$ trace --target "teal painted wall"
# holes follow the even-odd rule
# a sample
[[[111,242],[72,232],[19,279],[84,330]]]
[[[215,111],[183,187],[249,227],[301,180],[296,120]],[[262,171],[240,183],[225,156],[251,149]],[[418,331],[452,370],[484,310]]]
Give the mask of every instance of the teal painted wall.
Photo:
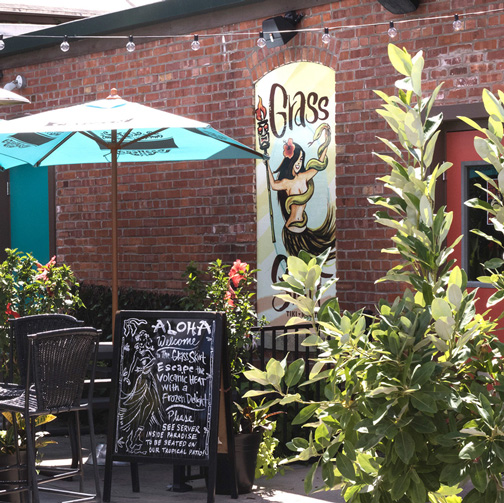
[[[11,248],[16,248],[24,252],[29,252],[41,263],[46,263],[50,260],[49,235],[49,212],[48,189],[48,168],[37,168],[27,165],[10,169],[11,232]]]

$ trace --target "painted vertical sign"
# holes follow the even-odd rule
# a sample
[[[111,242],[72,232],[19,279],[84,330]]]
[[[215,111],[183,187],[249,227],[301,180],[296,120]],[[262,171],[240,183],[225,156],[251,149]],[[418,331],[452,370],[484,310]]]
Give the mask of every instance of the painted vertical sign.
[[[272,297],[276,293],[270,285],[279,280],[286,271],[286,262],[289,255],[297,255],[302,250],[318,255],[328,248],[332,249],[330,267],[324,271],[331,277],[336,273],[335,254],[336,205],[335,196],[335,73],[333,69],[314,63],[302,62],[285,65],[269,73],[255,84],[256,149],[261,150],[270,156],[269,162],[257,161],[257,216],[258,284],[258,313],[266,317],[272,325],[283,325],[289,317],[302,316],[294,307]]]

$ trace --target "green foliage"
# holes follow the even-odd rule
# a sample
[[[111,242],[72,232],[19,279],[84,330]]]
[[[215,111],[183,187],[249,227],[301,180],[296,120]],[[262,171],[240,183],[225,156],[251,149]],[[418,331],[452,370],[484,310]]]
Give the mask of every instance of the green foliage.
[[[428,117],[439,88],[429,97],[422,97],[421,72],[424,64],[421,52],[414,57],[394,46],[389,46],[389,55],[394,68],[405,77],[396,83],[398,97],[379,92],[385,103],[379,112],[397,135],[399,146],[388,140],[382,140],[393,155],[377,155],[390,166],[390,174],[381,179],[393,195],[372,199],[382,209],[375,214],[378,222],[395,230],[392,247],[386,251],[397,255],[402,260],[383,279],[404,283],[406,289],[403,295],[390,302],[380,300],[377,314],[368,327],[363,313],[341,312],[337,299],[331,299],[320,305],[320,296],[329,286],[321,280],[327,253],[315,258],[304,252],[287,260],[288,272],[275,287],[285,292],[279,297],[296,305],[305,317],[291,323],[311,322],[312,328],[304,343],[319,350],[307,380],[303,380],[302,363],[270,360],[265,371],[252,368],[245,373],[247,378],[263,387],[263,391],[251,391],[247,396],[265,396],[267,408],[297,402],[302,407],[293,422],[303,425],[309,432],[308,438],[294,438],[288,445],[293,454],[290,460],[312,461],[313,465],[305,479],[305,491],[312,492],[316,472],[320,470],[325,490],[340,485],[345,501],[355,503],[460,503],[459,486],[470,479],[475,487],[464,499],[464,503],[504,501],[501,473],[504,469],[504,345],[491,333],[496,325],[475,312],[475,292],[467,292],[467,276],[449,259],[455,243],[445,244],[453,216],[442,208],[436,209],[434,200],[436,181],[449,164],[432,166],[432,155],[441,117]],[[303,400],[297,390],[318,380],[323,386],[323,399]]]
[[[206,288],[204,278],[205,273],[199,269],[198,264],[192,260],[187,266],[183,276],[186,280],[186,290],[188,295],[182,298],[182,307],[188,311],[194,311],[203,310],[205,306],[206,292]]]
[[[71,269],[64,264],[60,266],[56,265],[54,256],[46,265],[39,264],[33,256],[16,250],[6,249],[7,258],[0,266],[0,360],[2,372],[7,362],[9,341],[8,332],[8,318],[46,313],[61,312],[66,313],[83,304],[76,290],[78,284]]]
[[[0,454],[15,454],[16,450],[16,445],[14,433],[13,417],[12,413],[7,412],[2,413],[4,418],[9,424],[8,428],[0,431]],[[18,431],[18,439],[17,443],[20,450],[26,450],[27,446],[25,421],[20,413],[16,413],[15,415]],[[44,438],[49,432],[39,430],[35,432],[35,448],[39,449],[47,445],[55,442]],[[44,414],[46,415],[37,416],[34,420],[34,424],[35,428],[52,421],[56,419],[56,416],[51,414]]]
[[[79,319],[83,320],[86,325],[92,326],[102,330],[103,334],[103,340],[111,340],[112,332],[112,296],[110,287],[106,286],[82,283],[78,290],[79,295],[82,300],[84,305],[73,310],[72,314]],[[120,288],[118,300],[119,309],[124,310],[182,310],[181,297],[177,295],[168,293],[128,288]]]
[[[502,144],[504,137],[504,93],[499,90],[497,97],[485,88],[482,95],[484,107],[489,116],[487,128],[480,127],[477,123],[466,117],[459,117],[486,137],[476,136],[474,140],[474,147],[480,157],[495,167],[498,175],[496,180],[490,178],[483,173],[478,172],[484,184],[474,184],[487,195],[487,201],[474,198],[464,203],[470,207],[480,209],[487,212],[489,220],[497,231],[504,234],[504,148]],[[483,264],[489,275],[479,277],[478,280],[495,288],[496,292],[489,298],[488,307],[501,301],[504,297],[504,261],[499,258],[494,258]],[[502,241],[475,229],[472,232],[497,244],[500,248],[504,248]]]
[[[187,266],[185,274],[188,294],[183,300],[184,305],[193,309],[223,312],[226,314],[226,330],[228,355],[232,380],[231,388],[239,401],[242,390],[243,374],[246,363],[250,361],[256,347],[251,328],[264,325],[265,319],[258,320],[253,301],[256,270],[250,270],[249,265],[237,260],[230,266],[223,264],[221,259],[209,263],[205,272],[199,270],[193,261]],[[263,436],[256,465],[256,476],[265,476],[269,478],[282,471],[279,467],[280,458],[276,456],[275,451],[279,441],[273,436],[276,426],[276,421],[269,418],[277,413],[269,413],[269,407],[263,404],[259,406],[250,397],[243,407],[238,402],[234,401],[233,423],[235,433],[248,433],[261,430]]]
[[[194,309],[224,312],[226,316],[227,345],[233,383],[233,387],[237,389],[237,382],[245,365],[249,361],[255,345],[251,332],[251,328],[265,324],[265,319],[258,320],[253,299],[256,280],[254,276],[257,270],[250,270],[249,265],[238,260],[231,266],[223,264],[222,260],[218,259],[209,263],[206,272],[200,271],[195,263],[191,262],[186,268],[187,288],[188,295],[182,301],[184,306]]]
[[[262,433],[262,438],[259,450],[256,464],[255,477],[258,478],[264,476],[269,479],[279,473],[284,474],[284,468],[280,466],[281,458],[276,455],[276,450],[280,441],[274,435],[277,423],[272,418],[282,412],[269,412],[269,406],[264,404],[264,400],[259,404],[252,399],[248,397],[246,406],[242,407],[237,402],[235,405],[237,410],[234,415],[235,417],[235,423],[239,423],[239,432],[246,433],[258,432]]]

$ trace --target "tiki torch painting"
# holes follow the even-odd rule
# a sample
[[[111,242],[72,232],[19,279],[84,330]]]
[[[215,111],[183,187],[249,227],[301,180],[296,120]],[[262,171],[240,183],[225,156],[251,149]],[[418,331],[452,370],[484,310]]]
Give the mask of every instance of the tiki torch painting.
[[[272,325],[283,325],[290,318],[302,315],[292,307],[277,298],[271,284],[280,281],[287,268],[287,257],[298,255],[301,250],[317,255],[330,248],[332,261],[326,273],[335,275],[336,270],[335,255],[336,207],[335,152],[335,73],[333,69],[314,63],[301,62],[284,65],[267,74],[257,82],[255,91],[256,149],[268,154],[268,161],[258,161],[256,177],[257,189],[258,310]],[[335,291],[327,293],[334,295]]]
[[[255,115],[257,123],[257,135],[259,143],[259,149],[262,150],[265,155],[268,155],[268,150],[270,146],[270,138],[269,125],[267,117],[267,110],[263,105],[260,95],[257,107],[255,111]],[[268,177],[267,181],[268,199],[269,206],[270,220],[272,242],[276,242],[271,195],[271,190],[270,181]],[[267,159],[265,162],[267,170],[269,170],[269,162]]]

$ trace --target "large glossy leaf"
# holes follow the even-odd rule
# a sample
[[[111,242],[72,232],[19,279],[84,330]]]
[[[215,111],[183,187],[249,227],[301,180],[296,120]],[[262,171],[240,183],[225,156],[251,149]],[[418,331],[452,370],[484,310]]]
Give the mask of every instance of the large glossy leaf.
[[[459,455],[460,459],[474,460],[483,454],[487,448],[487,444],[486,439],[480,439],[482,440],[468,442],[460,451]]]
[[[280,385],[282,378],[284,375],[285,371],[283,367],[280,362],[274,359],[270,359],[266,366],[266,377],[269,383],[276,387]]]
[[[287,260],[287,264],[289,273],[301,281],[303,281],[307,273],[308,268],[306,263],[301,259],[295,256],[290,255]]]
[[[293,362],[288,366],[287,371],[285,375],[285,384],[289,387],[296,385],[299,381],[303,375],[305,367],[304,359],[300,358]]]
[[[405,464],[409,463],[415,451],[415,443],[413,437],[407,432],[402,430],[395,436],[394,447],[395,451],[399,457]]]
[[[304,485],[305,493],[307,494],[311,493],[311,492],[313,488],[313,483],[315,475],[315,473],[318,467],[318,463],[314,463],[310,468],[304,479]]]
[[[476,489],[481,493],[484,493],[487,487],[488,483],[487,473],[484,467],[480,461],[471,467],[470,474],[471,481]]]
[[[388,55],[391,63],[397,72],[398,72],[405,76],[410,76],[412,69],[412,63],[411,56],[405,51],[400,49],[396,46],[392,44],[388,44]]]
[[[441,472],[439,477],[441,481],[449,486],[455,486],[459,484],[465,477],[465,468],[466,464],[460,462],[453,464],[445,464]]]
[[[422,364],[418,364],[414,369],[412,373],[411,380],[411,385],[413,386],[418,385],[422,386],[428,381],[434,371],[436,366],[435,362],[431,361]]]
[[[411,479],[410,480],[409,472],[397,474],[395,478],[393,479],[390,494],[392,500],[397,501],[405,494],[409,487]]]
[[[427,500],[427,491],[423,482],[419,479],[418,481],[412,481],[409,487],[408,494],[410,495],[412,503],[425,503]]]
[[[416,409],[420,411],[429,413],[433,413],[437,412],[437,408],[435,400],[431,394],[424,392],[420,391],[412,394],[410,398],[412,404]]]
[[[303,424],[307,422],[307,420],[311,418],[316,410],[318,409],[319,405],[318,403],[314,403],[307,406],[300,410],[300,411],[295,417],[292,421],[293,426],[294,425],[299,424]]]
[[[461,304],[463,297],[462,291],[460,287],[459,286],[454,284],[450,284],[447,291],[449,302],[458,310]]]
[[[344,477],[351,481],[356,481],[355,470],[353,464],[347,456],[344,453],[340,452],[336,455],[335,465],[343,476]]]
[[[246,378],[251,381],[256,382],[262,385],[266,386],[270,384],[267,378],[266,372],[260,370],[256,368],[255,368],[248,370],[243,373]]]
[[[413,66],[412,64],[411,78],[413,90],[417,96],[421,96],[422,92],[422,74],[424,66],[424,58],[422,57],[422,53],[420,50],[412,59]]]
[[[504,110],[500,102],[488,89],[484,89],[482,95],[483,102],[486,112],[491,116],[496,116],[500,121],[504,121]]]
[[[421,119],[417,111],[410,109],[406,115],[404,123],[405,132],[409,142],[415,147],[419,148],[423,147],[424,142],[423,127]]]
[[[432,315],[435,320],[445,317],[451,317],[452,313],[452,310],[449,304],[443,299],[439,298],[435,298],[432,303]]]

